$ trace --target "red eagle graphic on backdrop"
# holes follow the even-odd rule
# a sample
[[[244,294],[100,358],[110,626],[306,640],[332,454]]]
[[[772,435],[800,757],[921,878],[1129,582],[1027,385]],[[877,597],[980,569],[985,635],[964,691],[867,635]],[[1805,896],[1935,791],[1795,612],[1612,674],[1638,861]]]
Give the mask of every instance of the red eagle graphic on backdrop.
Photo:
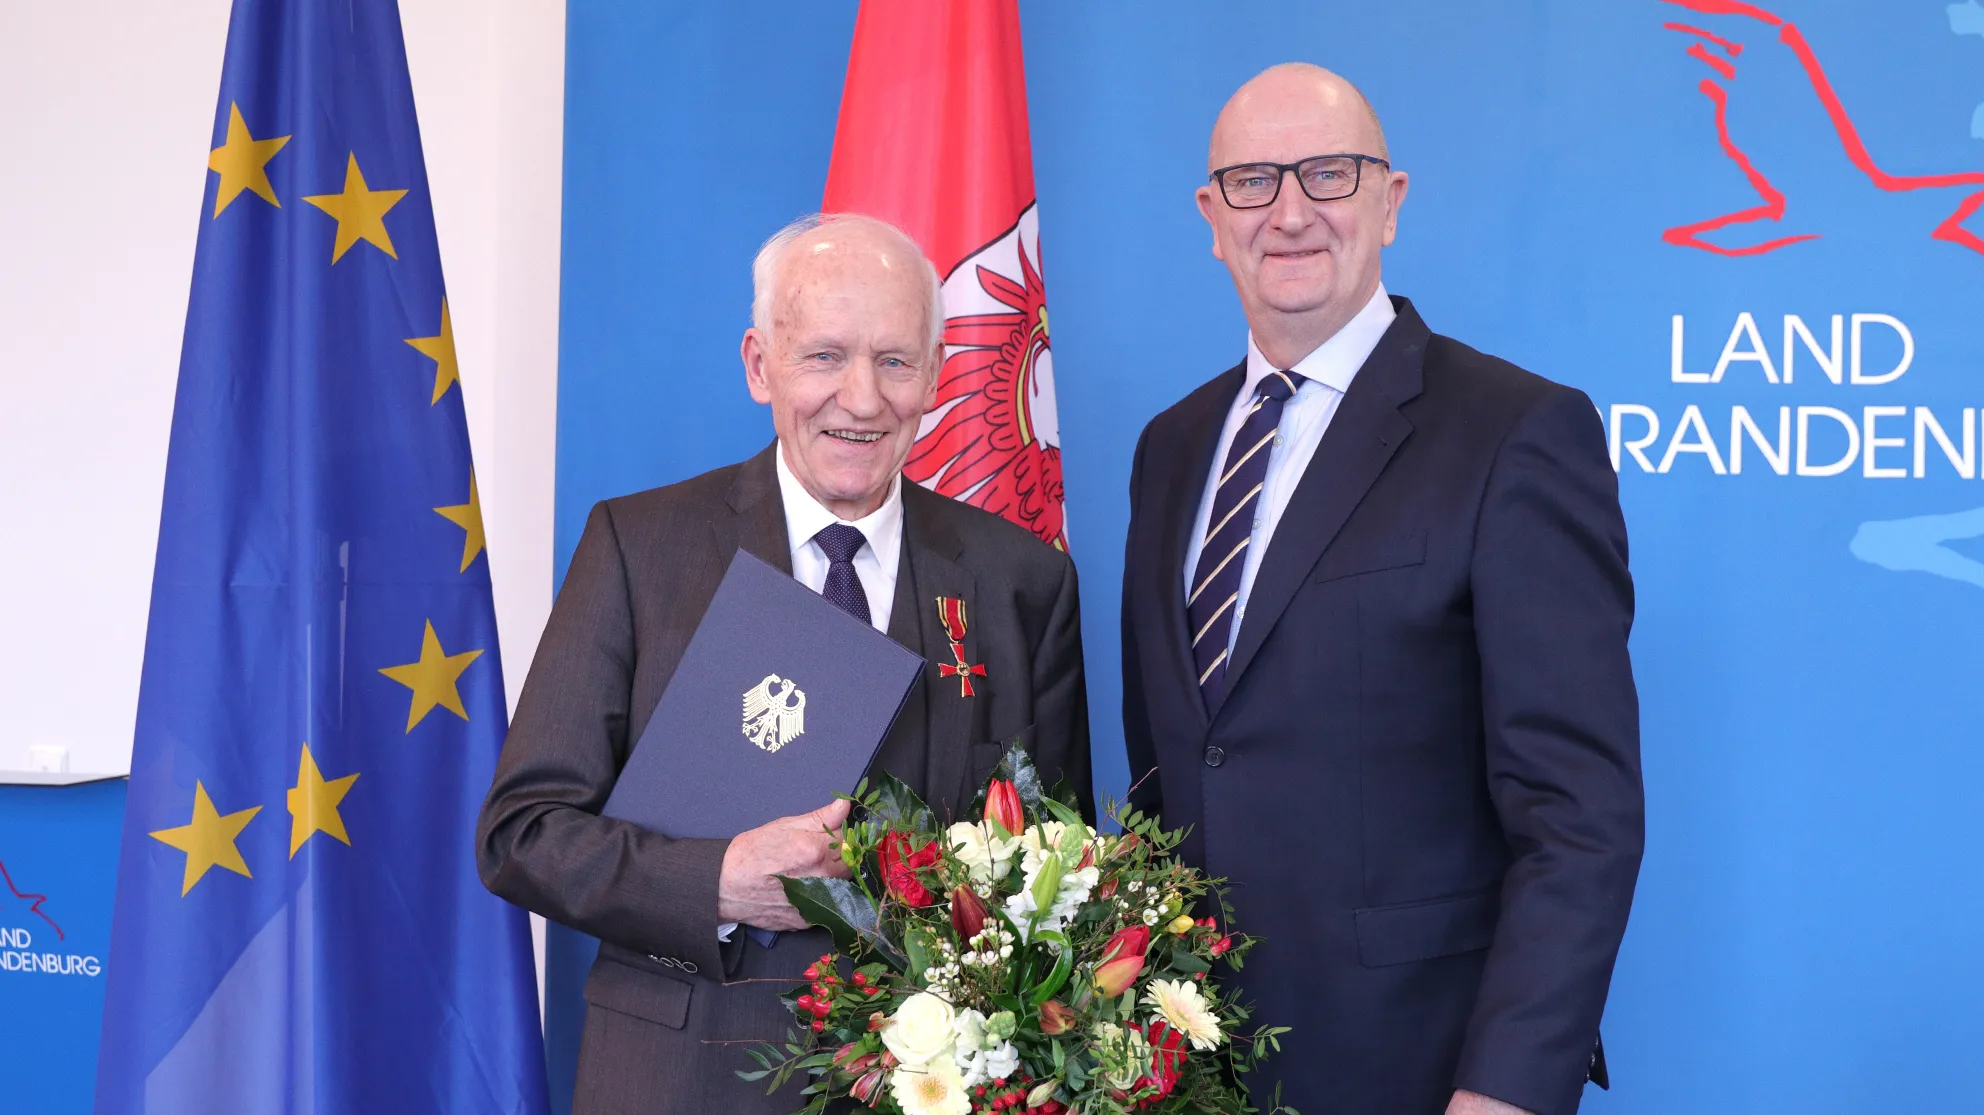
[[[936,406],[926,416],[904,471],[914,481],[1017,522],[1054,546],[1066,549],[1059,434],[1030,148],[1017,0],[863,0],[858,16],[823,205],[827,212],[862,212],[893,222],[917,239],[944,279],[946,354]]]
[[[1723,244],[1704,238],[1725,228],[1764,221],[1781,222],[1787,214],[1788,199],[1733,137],[1729,120],[1730,93],[1747,46],[1768,47],[1773,40],[1790,50],[1821,106],[1851,166],[1881,190],[1895,194],[1926,189],[1962,189],[1955,206],[1928,235],[1984,254],[1984,240],[1964,226],[1984,203],[1984,172],[1969,171],[1924,175],[1900,175],[1884,170],[1871,154],[1813,47],[1794,22],[1744,0],[1661,0],[1666,4],[1707,17],[1731,17],[1719,23],[1720,32],[1682,22],[1663,22],[1662,28],[1697,39],[1685,52],[1716,73],[1702,78],[1697,87],[1712,104],[1717,140],[1725,156],[1740,170],[1760,204],[1665,230],[1662,237],[1667,243],[1727,256],[1760,255],[1821,236],[1817,232],[1802,232],[1751,243]],[[1952,5],[1952,27],[1960,23],[1959,5]]]

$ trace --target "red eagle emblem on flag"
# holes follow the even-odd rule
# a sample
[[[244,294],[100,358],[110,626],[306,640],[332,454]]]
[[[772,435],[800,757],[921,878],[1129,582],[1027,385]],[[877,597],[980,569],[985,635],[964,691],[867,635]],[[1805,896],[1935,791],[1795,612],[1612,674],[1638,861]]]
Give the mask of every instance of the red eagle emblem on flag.
[[[917,240],[944,278],[946,352],[936,404],[924,419],[904,474],[931,489],[1005,517],[1059,548],[1067,548],[1057,411],[1030,150],[1017,4],[1012,0],[864,0],[859,11],[823,209],[866,213],[893,222]]]
[[[960,265],[945,287],[948,316],[945,332],[947,351],[936,405],[927,416],[904,470],[907,476],[941,494],[961,499],[1025,526],[1045,541],[1066,549],[1061,466],[1045,293],[1037,258],[1039,243],[1031,206],[1016,228]]]

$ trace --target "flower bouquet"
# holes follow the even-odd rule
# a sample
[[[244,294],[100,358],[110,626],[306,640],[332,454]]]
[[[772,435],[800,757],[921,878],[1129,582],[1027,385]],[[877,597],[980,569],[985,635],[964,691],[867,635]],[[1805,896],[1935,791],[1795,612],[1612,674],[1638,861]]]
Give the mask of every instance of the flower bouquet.
[[[811,1077],[799,1115],[821,1115],[842,1098],[890,1115],[1099,1115],[1137,1112],[1241,1115],[1257,1112],[1239,1079],[1277,1046],[1285,1027],[1250,1029],[1247,1007],[1224,995],[1211,976],[1216,961],[1239,967],[1254,941],[1231,931],[1219,884],[1172,858],[1183,834],[1127,808],[1108,811],[1123,833],[1103,836],[1085,824],[1066,785],[1046,789],[1024,751],[1014,747],[1002,760],[969,820],[942,827],[912,790],[886,773],[851,796],[863,808],[846,827],[842,853],[853,878],[783,879],[788,898],[807,920],[830,931],[835,944],[784,997],[798,1024],[787,1040],[751,1050],[759,1069],[738,1074],[778,1090],[800,1073]]]

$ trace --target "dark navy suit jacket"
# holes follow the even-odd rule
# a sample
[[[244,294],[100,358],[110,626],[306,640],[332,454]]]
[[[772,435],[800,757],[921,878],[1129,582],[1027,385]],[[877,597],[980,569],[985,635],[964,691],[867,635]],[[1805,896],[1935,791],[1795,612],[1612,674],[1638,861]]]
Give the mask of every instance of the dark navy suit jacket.
[[[1634,608],[1624,526],[1600,422],[1588,397],[1430,332],[1407,300],[1393,299],[1399,315],[1350,386],[1263,556],[1233,653],[1224,700],[1208,709],[1196,683],[1184,605],[1183,560],[1222,424],[1245,371],[1232,368],[1154,419],[1142,434],[1133,468],[1123,607],[1125,727],[1133,780],[1154,768],[1132,799],[1191,831],[1183,854],[1231,883],[1239,929],[1266,939],[1232,981],[1255,1006],[1255,1022],[1294,1027],[1255,1085],[1258,1104],[1279,1081],[1285,1102],[1309,1115],[1437,1115],[1459,1087],[1548,1115],[1574,1112],[1590,1069],[1612,968],[1628,916],[1644,839],[1637,700],[1626,646]]]

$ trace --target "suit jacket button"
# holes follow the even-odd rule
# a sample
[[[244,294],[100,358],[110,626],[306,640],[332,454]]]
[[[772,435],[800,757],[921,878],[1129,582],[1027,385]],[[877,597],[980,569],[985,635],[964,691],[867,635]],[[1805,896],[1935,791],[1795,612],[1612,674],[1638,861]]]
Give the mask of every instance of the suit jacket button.
[[[1223,764],[1226,756],[1224,750],[1218,746],[1209,746],[1204,753],[1204,762],[1211,767],[1217,767]]]

